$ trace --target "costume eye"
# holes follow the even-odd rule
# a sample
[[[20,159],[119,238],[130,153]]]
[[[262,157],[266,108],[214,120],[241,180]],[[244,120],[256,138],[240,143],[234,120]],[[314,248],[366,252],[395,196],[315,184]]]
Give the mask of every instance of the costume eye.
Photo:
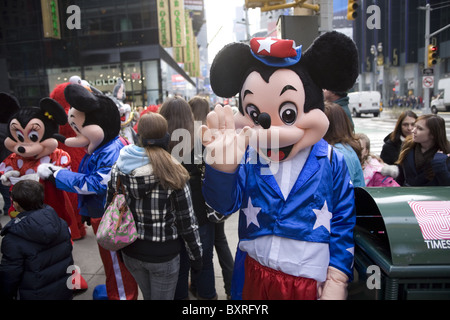
[[[246,111],[247,113],[251,118],[256,125],[259,125],[258,118],[259,114],[260,116],[260,112],[259,110],[256,106],[252,105],[248,105],[246,108]]]
[[[78,133],[82,133],[81,132],[78,127],[75,123],[76,122],[71,122],[70,125],[73,129],[75,131]]]
[[[37,131],[32,130],[28,135],[28,138],[33,142],[37,142],[39,138],[39,135]]]
[[[16,134],[18,139],[20,142],[24,142],[25,138],[24,140],[24,136],[22,132],[18,130],[16,130]]]
[[[295,105],[292,103],[288,102],[283,104],[282,104],[279,110],[279,114],[281,119],[284,123],[288,125],[292,125],[296,120],[297,116],[297,109]]]

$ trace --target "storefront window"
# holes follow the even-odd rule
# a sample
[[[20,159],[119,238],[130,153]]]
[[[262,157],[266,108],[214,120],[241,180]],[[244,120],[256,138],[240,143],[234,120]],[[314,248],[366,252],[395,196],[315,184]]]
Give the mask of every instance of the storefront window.
[[[47,75],[48,79],[49,89],[51,91],[58,85],[69,81],[70,77],[75,76],[80,76],[81,78],[81,68],[79,67],[74,67],[72,68],[55,68],[47,69]]]
[[[140,62],[125,62],[123,65],[123,78],[125,85],[127,98],[127,102],[134,108],[145,105],[145,101],[142,90],[143,86],[143,76],[141,71]]]
[[[84,68],[84,77],[83,79],[89,82],[89,84],[93,86],[104,93],[112,93],[115,85],[117,81],[117,78],[121,77],[121,73],[120,64],[111,64],[109,65],[96,65],[88,66]]]
[[[144,61],[142,70],[144,75],[143,80],[144,88],[146,96],[146,106],[151,105],[156,105],[161,103],[159,93],[159,79],[158,60],[153,60],[151,61]]]
[[[181,75],[179,74],[166,63],[162,59],[161,62],[162,86],[164,98],[168,97],[172,97],[178,95],[188,100],[193,97],[196,93],[196,88]]]

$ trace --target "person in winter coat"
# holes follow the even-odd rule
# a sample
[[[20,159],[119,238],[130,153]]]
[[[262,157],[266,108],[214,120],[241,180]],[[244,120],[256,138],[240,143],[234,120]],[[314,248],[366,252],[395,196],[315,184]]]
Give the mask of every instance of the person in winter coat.
[[[398,160],[395,165],[383,168],[382,174],[389,172],[401,186],[450,186],[450,143],[447,138],[444,119],[439,116],[432,114],[427,114],[419,117],[416,121],[411,136],[407,138],[403,144]]]
[[[412,134],[412,130],[414,126],[417,116],[413,111],[408,110],[401,113],[396,123],[394,130],[389,135],[384,138],[384,144],[381,152],[380,157],[386,164],[393,165],[397,160],[399,156],[403,141]]]
[[[10,221],[1,231],[3,238],[1,247],[2,259],[0,266],[0,299],[41,300],[72,300],[72,293],[71,286],[67,284],[71,275],[70,268],[73,264],[71,237],[67,223],[59,217],[52,207],[44,204],[44,188],[40,183],[32,180],[23,180],[15,184],[11,191],[11,197],[15,208],[19,213],[16,218]]]
[[[354,125],[352,117],[350,110],[348,106],[349,102],[349,98],[347,93],[345,92],[336,92],[324,89],[323,91],[324,95],[324,101],[335,103],[342,107],[350,121],[352,129],[353,130],[354,129]]]
[[[195,133],[193,113],[187,101],[180,97],[175,97],[166,100],[162,105],[159,112],[167,121],[168,127],[168,131],[172,138],[168,146],[168,151],[180,162],[190,175],[189,183],[194,212],[198,223],[200,238],[202,245],[202,269],[197,271],[191,269],[189,258],[183,249],[180,256],[180,267],[179,278],[175,295],[175,300],[183,300],[189,298],[189,291],[199,299],[210,300],[218,299],[215,284],[215,277],[213,259],[215,228],[214,223],[208,220],[207,213],[207,206],[201,190],[204,167],[202,163],[202,149],[200,143],[195,138]],[[190,287],[189,284],[189,273],[191,276]]]
[[[191,261],[191,267],[197,270],[201,269],[202,261],[202,250],[197,221],[194,214],[189,184],[189,174],[183,166],[173,158],[166,150],[170,137],[168,133],[167,121],[160,114],[154,113],[142,115],[138,124],[138,145],[128,145],[121,150],[118,160],[111,170],[111,179],[108,186],[107,204],[111,202],[119,178],[125,189],[128,206],[133,214],[139,237],[136,241],[122,249],[123,260],[127,268],[136,280],[145,300],[173,300],[178,279],[181,245],[185,245]],[[184,243],[178,240],[180,236]]]
[[[355,187],[365,187],[365,184],[363,170],[361,164],[361,146],[355,135],[350,122],[346,116],[344,110],[336,103],[325,102],[324,112],[328,119],[330,124],[326,133],[323,139],[326,141],[336,149],[343,154],[347,166],[349,171],[352,182]]]

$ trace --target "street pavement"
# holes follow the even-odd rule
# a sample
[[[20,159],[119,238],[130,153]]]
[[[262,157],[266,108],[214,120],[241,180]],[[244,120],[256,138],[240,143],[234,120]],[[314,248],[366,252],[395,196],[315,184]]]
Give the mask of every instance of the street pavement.
[[[76,300],[92,300],[92,294],[94,289],[97,285],[105,283],[105,276],[102,264],[99,255],[97,243],[91,227],[87,227],[87,235],[82,239],[74,242],[73,251],[74,262],[80,269],[82,275],[88,284],[88,290],[73,297]],[[354,119],[356,132],[363,132],[367,134],[371,140],[372,148],[372,153],[378,154],[381,152],[382,142],[385,136],[394,128],[396,120],[389,112],[384,112],[378,117],[366,116]],[[237,230],[238,218],[238,214],[233,214],[230,218],[225,221],[225,231],[232,255],[234,256],[238,241],[238,234]],[[223,285],[223,279],[216,252],[214,254],[215,284],[219,300],[225,300],[226,296]],[[438,113],[446,120],[447,134],[450,140],[450,113]],[[9,217],[1,214],[0,221],[3,226],[9,221]],[[0,198],[0,205],[3,206],[3,199]],[[138,299],[142,299],[141,293]],[[190,299],[195,299],[192,295]]]

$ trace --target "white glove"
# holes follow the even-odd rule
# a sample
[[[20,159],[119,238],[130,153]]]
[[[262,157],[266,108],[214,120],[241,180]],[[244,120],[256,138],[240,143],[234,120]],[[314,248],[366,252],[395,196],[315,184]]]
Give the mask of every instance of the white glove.
[[[37,173],[33,173],[35,174],[30,174],[24,175],[20,177],[20,180],[33,180],[39,182],[39,177]]]
[[[12,182],[11,184],[10,178],[13,177],[13,178],[16,177],[16,178],[20,176],[20,172],[15,170],[10,171],[6,172],[0,178],[3,185],[7,186],[11,186]]]
[[[56,166],[50,163],[44,163],[40,165],[39,164],[37,171],[39,178],[46,180],[51,176],[52,176],[56,177],[56,173],[61,169],[63,169],[62,167]]]
[[[320,300],[346,300],[347,296],[348,277],[341,271],[333,267],[328,267],[327,278],[323,285],[318,288],[318,295]]]
[[[389,176],[395,179],[396,178],[398,177],[399,173],[399,167],[396,165],[387,165],[383,166],[380,172],[381,174],[385,176]]]

